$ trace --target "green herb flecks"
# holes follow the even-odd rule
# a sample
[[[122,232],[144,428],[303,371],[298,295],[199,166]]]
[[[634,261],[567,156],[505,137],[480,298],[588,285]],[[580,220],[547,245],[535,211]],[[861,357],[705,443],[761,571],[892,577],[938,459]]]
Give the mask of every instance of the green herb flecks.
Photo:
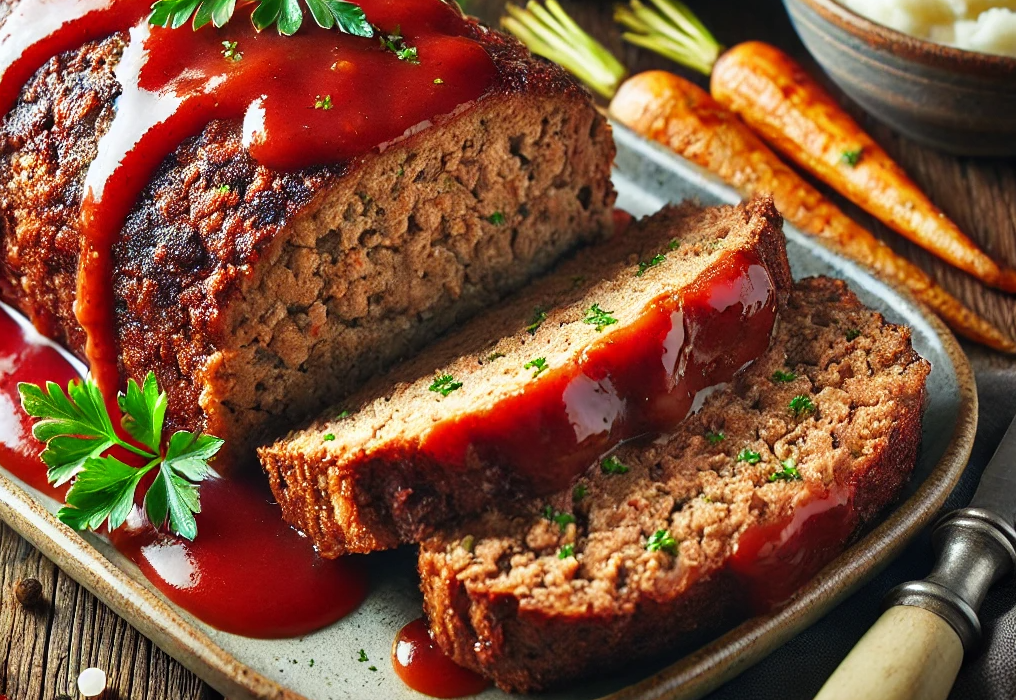
[[[434,84],[439,85],[443,84],[444,83],[443,79],[439,78],[435,78],[433,82]]]
[[[576,522],[575,518],[572,514],[560,511],[556,511],[552,506],[548,505],[541,511],[542,516],[546,519],[557,524],[561,533],[564,533],[568,525]]]
[[[793,413],[795,417],[800,417],[805,414],[812,413],[816,410],[816,407],[812,401],[811,398],[806,395],[797,395],[791,399],[789,406],[789,410]]]
[[[499,211],[496,211],[487,217],[488,222],[494,225],[502,225],[505,221],[505,217],[503,213]]]
[[[197,527],[194,514],[200,512],[199,484],[212,473],[209,463],[224,443],[217,437],[183,431],[175,432],[163,446],[163,428],[168,402],[166,393],[159,391],[154,373],[149,373],[140,385],[132,379],[128,381],[127,391],[118,395],[117,402],[123,414],[121,425],[135,443],[125,441],[115,431],[99,388],[92,379],[69,381],[66,393],[56,383],[48,382],[44,389],[35,384],[23,383],[18,384],[23,410],[36,420],[32,434],[47,446],[40,457],[48,468],[47,479],[57,487],[74,480],[66,495],[66,505],[57,513],[60,520],[77,530],[98,529],[105,523],[111,532],[122,525],[134,506],[136,490],[145,476],[156,469],[158,474],[144,495],[144,507],[150,522],[157,528],[168,522],[170,531],[192,541],[197,536]],[[133,467],[105,453],[117,446],[145,460],[143,467]]]
[[[570,543],[561,546],[558,553],[558,558],[563,560],[574,556],[574,544]]]
[[[336,416],[336,420],[343,420],[350,417],[351,415],[350,411],[344,409],[341,413]]]
[[[626,474],[630,469],[625,465],[615,456],[611,455],[601,461],[601,471],[605,474]]]
[[[666,529],[659,529],[648,540],[646,546],[646,550],[650,552],[662,551],[673,556],[677,556],[677,542]]]
[[[471,535],[467,535],[460,541],[460,545],[466,552],[472,553],[474,549],[475,545],[475,537]]]
[[[761,460],[761,454],[747,448],[743,448],[734,460],[738,462],[743,462],[752,465],[758,464]]]
[[[538,306],[534,308],[533,316],[531,317],[529,325],[527,325],[525,330],[531,335],[534,335],[547,317],[546,311],[542,307]]]
[[[176,29],[191,21],[193,29],[197,30],[209,24],[220,29],[232,19],[237,4],[235,0],[159,0],[153,4],[148,20],[151,25]],[[367,38],[375,36],[375,29],[367,20],[363,10],[356,3],[340,0],[303,0],[316,24],[325,29],[337,28],[340,32]],[[303,11],[299,0],[252,0],[256,6],[251,15],[251,22],[259,32],[275,24],[279,33],[288,36],[296,33],[303,23]]]
[[[662,254],[657,254],[648,261],[643,261],[639,262],[636,274],[637,277],[641,277],[649,269],[660,265],[666,262],[666,256]]]
[[[226,60],[232,62],[238,62],[243,59],[243,54],[238,49],[238,42],[234,41],[223,41],[222,44],[223,48],[221,53]]]
[[[381,46],[387,50],[395,54],[398,59],[413,64],[418,64],[419,60],[417,48],[407,45],[401,32],[401,27],[396,26],[394,31],[386,34],[379,31],[378,35]]]
[[[588,487],[583,484],[577,484],[573,489],[572,494],[572,498],[573,502],[578,502],[582,500],[588,493]]]
[[[217,189],[219,193],[223,194],[227,194],[231,192],[231,186],[228,184],[221,184]]]
[[[540,357],[529,361],[523,365],[523,369],[533,369],[533,378],[537,377],[549,368],[545,358]]]
[[[796,380],[797,376],[793,371],[788,371],[776,370],[772,376],[772,380],[777,383],[788,383]]]
[[[587,311],[582,323],[595,326],[597,332],[600,332],[607,327],[618,323],[618,321],[613,315],[613,311],[606,311],[600,308],[598,304],[594,303]]]
[[[369,661],[368,657],[366,654],[364,649],[359,649],[358,661],[361,663]]]
[[[457,382],[452,375],[440,375],[429,387],[429,391],[439,393],[444,397],[446,397],[453,392],[463,386],[462,382]]]
[[[493,352],[486,357],[485,362],[492,362],[498,359],[505,357],[505,354],[501,352]]]
[[[705,436],[708,442],[712,445],[716,445],[725,440],[726,436],[722,431],[718,432],[711,432],[707,432]]]
[[[333,433],[328,433],[324,435],[322,439],[325,441],[333,441],[337,438],[336,437]]]
[[[668,244],[668,248],[670,251],[674,251],[678,249],[681,244],[679,240],[675,238],[670,240]]]
[[[842,153],[840,159],[842,163],[851,167],[856,167],[859,163],[862,157],[863,151],[862,147],[852,150],[847,150]]]
[[[768,480],[771,482],[782,481],[788,481],[801,480],[802,478],[796,467],[796,462],[793,458],[789,458],[780,462],[782,468],[770,475]]]
[[[333,109],[332,96],[329,94],[322,97],[321,95],[316,96],[314,105],[315,109],[319,109],[327,111]]]
[[[846,340],[848,341],[852,341],[859,337],[861,334],[860,330],[856,329],[848,329],[845,334]]]

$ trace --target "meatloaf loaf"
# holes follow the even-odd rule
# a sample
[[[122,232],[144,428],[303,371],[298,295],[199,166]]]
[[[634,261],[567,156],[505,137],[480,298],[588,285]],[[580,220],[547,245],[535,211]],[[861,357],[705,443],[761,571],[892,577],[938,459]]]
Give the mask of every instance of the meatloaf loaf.
[[[691,205],[665,209],[604,244],[585,250],[544,279],[366,387],[316,423],[258,451],[286,520],[308,535],[325,557],[382,549],[420,540],[450,517],[476,513],[506,500],[556,491],[577,478],[591,460],[625,438],[669,428],[687,415],[699,392],[728,379],[767,349],[778,309],[792,285],[780,218],[769,198],[738,207],[701,208]]]
[[[351,163],[297,172],[273,172],[255,162],[243,145],[239,121],[214,121],[167,157],[133,209],[115,247],[116,336],[120,346],[122,377],[141,377],[152,369],[169,395],[169,423],[221,436],[231,454],[250,454],[251,445],[281,432],[469,315],[517,288],[577,245],[609,235],[614,194],[608,177],[614,151],[609,128],[583,91],[557,67],[533,57],[515,40],[470,21],[473,36],[494,59],[496,82],[481,99]],[[121,89],[113,72],[128,38],[120,33],[53,57],[34,74],[0,128],[0,264],[4,299],[25,312],[42,332],[80,352],[85,340],[73,312],[80,237],[78,217],[85,174],[112,119]],[[17,1],[0,6],[6,14]]]
[[[922,405],[929,366],[912,348],[908,329],[892,325],[862,305],[841,282],[818,278],[802,281],[791,296],[770,351],[663,440],[647,445],[626,445],[591,467],[575,486],[548,498],[531,500],[523,509],[493,511],[422,543],[418,567],[434,639],[457,663],[485,674],[507,691],[531,691],[598,674],[641,658],[670,655],[724,624],[782,600],[840,551],[856,530],[898,495],[914,465],[921,436]]]

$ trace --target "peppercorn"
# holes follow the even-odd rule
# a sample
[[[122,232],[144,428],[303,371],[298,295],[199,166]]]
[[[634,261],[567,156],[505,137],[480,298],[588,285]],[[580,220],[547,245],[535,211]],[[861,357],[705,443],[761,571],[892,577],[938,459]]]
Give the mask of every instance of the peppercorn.
[[[40,600],[42,596],[42,585],[36,578],[27,578],[18,581],[15,587],[15,595],[17,599],[22,606],[27,608],[35,606]]]

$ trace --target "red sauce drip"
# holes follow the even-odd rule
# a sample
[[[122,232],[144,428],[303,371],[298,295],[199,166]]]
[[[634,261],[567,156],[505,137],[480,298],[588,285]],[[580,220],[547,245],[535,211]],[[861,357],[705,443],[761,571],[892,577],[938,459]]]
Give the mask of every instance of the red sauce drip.
[[[422,440],[418,451],[438,465],[462,468],[471,452],[490,464],[502,465],[541,494],[564,488],[593,461],[623,439],[665,432],[690,413],[700,392],[731,379],[737,371],[760,356],[767,349],[777,314],[775,290],[767,270],[746,252],[727,255],[684,294],[658,297],[651,311],[630,326],[607,334],[585,351],[577,363],[548,371],[518,394],[503,400],[493,409],[435,425]]]
[[[286,526],[264,482],[217,479],[205,482],[200,491],[203,510],[197,517],[199,535],[193,543],[153,529],[136,508],[125,526],[110,535],[111,543],[136,563],[142,571],[170,600],[210,625],[229,632],[263,638],[298,636],[328,625],[356,608],[367,594],[367,578],[361,558],[320,559],[303,536]],[[31,330],[26,333],[13,317],[0,309],[0,463],[8,471],[34,488],[63,502],[66,488],[55,489],[46,482],[46,466],[38,459],[43,446],[31,435],[32,420],[21,410],[17,382],[56,382],[64,386],[78,376],[73,367],[55,348],[42,342]],[[127,463],[133,457],[125,451],[116,455]]]
[[[439,698],[455,698],[478,694],[489,687],[489,682],[481,676],[458,665],[443,653],[431,637],[425,619],[419,618],[407,624],[399,631],[392,648],[392,664],[398,676],[410,688],[426,695]]]
[[[166,29],[147,25],[148,0],[39,0],[19,4],[0,31],[0,97],[10,109],[24,83],[45,59],[88,41],[130,28],[130,40],[114,72],[122,88],[115,117],[86,176],[80,226],[82,241],[75,312],[87,335],[86,351],[94,377],[108,397],[119,387],[118,353],[113,327],[112,248],[132,207],[160,164],[183,141],[215,119],[244,119],[244,142],[254,160],[276,171],[347,163],[481,97],[493,83],[497,70],[484,48],[470,37],[471,26],[454,6],[441,0],[361,0],[368,20],[386,33],[400,28],[407,44],[417,49],[418,64],[402,60],[375,40],[318,28],[309,16],[298,34],[284,38],[272,29],[257,33],[248,18],[255,5],[241,6],[226,27]],[[242,60],[228,60],[223,54],[223,42],[234,42]]]
[[[757,614],[762,614],[788,599],[841,551],[858,524],[857,512],[851,505],[853,488],[834,484],[832,488],[811,490],[808,498],[798,502],[791,514],[776,522],[748,529],[740,537],[737,550],[730,561],[731,570],[743,581],[751,605]]]

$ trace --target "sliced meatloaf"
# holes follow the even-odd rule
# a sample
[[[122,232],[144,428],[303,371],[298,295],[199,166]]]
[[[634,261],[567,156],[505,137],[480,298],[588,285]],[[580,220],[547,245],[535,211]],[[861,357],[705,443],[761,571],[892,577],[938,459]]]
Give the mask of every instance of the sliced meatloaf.
[[[316,423],[258,451],[286,520],[309,535],[324,556],[370,551],[418,541],[450,517],[478,512],[509,499],[556,491],[578,477],[592,459],[625,438],[671,426],[684,417],[702,391],[727,379],[766,350],[779,306],[791,286],[780,217],[767,198],[743,206],[705,209],[690,205],[663,210],[610,241],[582,252],[544,279],[366,387]]]
[[[614,150],[609,128],[583,91],[557,67],[534,58],[516,41],[472,22],[473,37],[491,54],[499,75],[483,98],[355,161],[298,172],[272,172],[254,161],[243,145],[239,121],[214,121],[167,157],[131,214],[115,248],[116,329],[123,377],[140,377],[152,369],[169,393],[169,419],[172,426],[201,429],[224,438],[231,454],[251,454],[250,445],[278,434],[468,316],[520,286],[579,244],[609,235],[614,194],[609,179]],[[80,235],[78,220],[84,175],[113,116],[120,89],[113,72],[127,40],[122,33],[52,58],[34,75],[0,129],[0,267],[4,299],[26,312],[41,331],[80,352],[84,338],[73,312]]]
[[[898,495],[914,465],[921,436],[922,405],[929,366],[912,348],[908,329],[890,324],[863,306],[841,282],[818,278],[802,281],[791,296],[770,351],[663,440],[643,445],[625,445],[591,467],[574,487],[514,510],[500,508],[422,543],[418,567],[434,639],[458,663],[488,676],[507,691],[530,691],[596,675],[643,658],[674,654],[721,626],[779,602],[833,558],[861,526]]]

